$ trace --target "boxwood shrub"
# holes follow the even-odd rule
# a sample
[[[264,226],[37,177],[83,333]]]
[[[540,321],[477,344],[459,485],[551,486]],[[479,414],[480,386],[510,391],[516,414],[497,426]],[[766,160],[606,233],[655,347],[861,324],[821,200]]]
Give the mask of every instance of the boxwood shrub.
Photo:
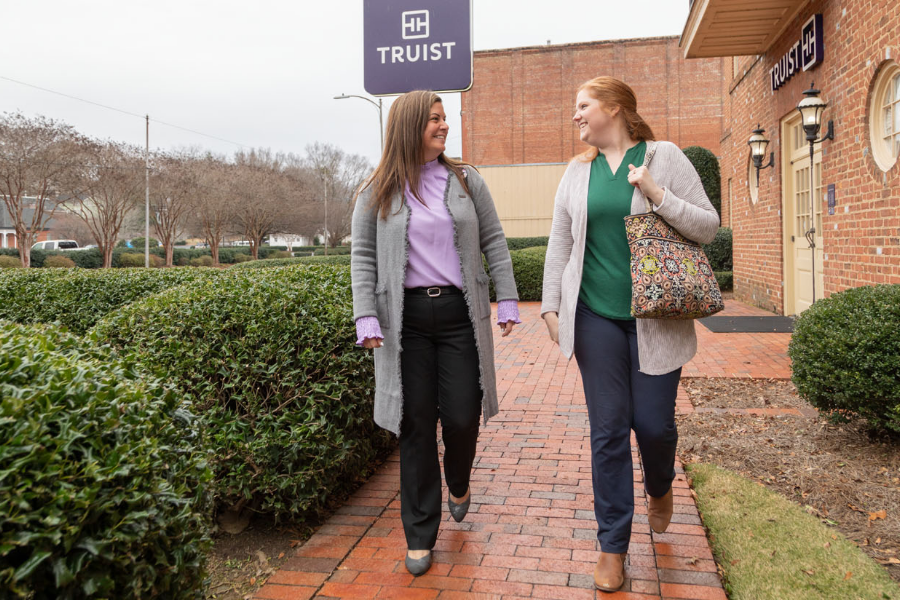
[[[733,271],[714,271],[714,275],[721,291],[729,291],[733,290]]]
[[[350,254],[330,255],[327,256],[311,256],[288,258],[277,258],[245,262],[230,266],[229,269],[255,269],[290,266],[308,264],[325,264],[350,265]]]
[[[340,266],[313,265],[275,269],[236,269],[222,271],[220,277],[169,290],[112,313],[91,331],[97,340],[121,349],[131,348],[135,358],[152,370],[160,370],[187,397],[192,398],[209,434],[219,507],[249,506],[281,516],[298,516],[323,509],[329,496],[349,490],[366,473],[376,455],[389,445],[391,437],[373,423],[374,371],[372,356],[355,346],[349,269]]]
[[[900,303],[900,283],[848,289],[821,300],[802,313],[796,321],[788,352],[792,362],[792,379],[802,397],[821,410],[841,419],[864,417],[873,428],[900,432]]]
[[[11,269],[0,272],[0,318],[20,323],[42,323],[59,322],[75,333],[84,333],[101,318],[122,306],[165,289],[203,278],[215,277],[221,272],[216,269],[140,269],[93,270],[71,269]]]
[[[122,361],[76,337],[49,326],[36,327],[0,322],[0,575],[0,597],[46,599],[105,598],[146,598],[203,599],[205,552],[208,546],[209,472],[204,454],[199,450],[197,422],[182,403],[179,394],[155,380],[138,376],[133,364]]]
[[[733,271],[732,232],[731,228],[720,227],[714,239],[710,244],[706,244],[702,246],[705,253],[714,271]]]
[[[510,252],[515,280],[520,301],[540,301],[542,297],[542,286],[546,246],[536,246]],[[496,295],[492,279],[489,288],[491,300],[496,302]],[[485,271],[490,275],[490,271],[485,259],[484,263]]]
[[[549,239],[546,235],[542,237],[528,237],[506,238],[507,244],[510,251],[519,250],[532,247],[547,246]]]
[[[694,167],[699,176],[703,187],[709,199],[717,213],[721,214],[721,183],[719,162],[714,153],[708,149],[698,146],[690,146],[683,149],[683,151]]]

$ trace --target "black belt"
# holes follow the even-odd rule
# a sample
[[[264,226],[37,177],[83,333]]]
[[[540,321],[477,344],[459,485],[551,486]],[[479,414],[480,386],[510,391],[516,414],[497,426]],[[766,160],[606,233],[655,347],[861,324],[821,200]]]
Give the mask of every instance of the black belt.
[[[454,286],[433,286],[431,287],[427,287],[405,288],[405,293],[416,295],[425,295],[431,297],[438,297],[444,295],[458,295],[462,293],[460,289]]]

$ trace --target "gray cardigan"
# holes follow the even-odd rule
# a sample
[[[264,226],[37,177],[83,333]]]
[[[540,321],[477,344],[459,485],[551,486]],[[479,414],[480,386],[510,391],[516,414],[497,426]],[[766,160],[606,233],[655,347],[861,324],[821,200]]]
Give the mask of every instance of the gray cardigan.
[[[365,316],[377,316],[384,338],[382,347],[374,350],[376,381],[374,419],[378,425],[399,435],[403,404],[400,357],[405,275],[407,267],[409,208],[399,192],[394,196],[389,216],[383,220],[371,206],[371,186],[360,194],[353,212],[351,262],[354,320]],[[483,268],[482,253],[488,262],[499,300],[518,299],[508,247],[489,191],[479,173],[470,167],[466,172],[471,196],[467,195],[458,179],[450,172],[444,200],[454,224],[455,243],[460,262],[464,294],[473,326],[479,359],[482,412],[485,422],[498,411],[490,303],[487,276]]]
[[[587,225],[587,198],[590,175],[590,163],[575,159],[569,165],[559,185],[555,201],[554,214],[545,262],[541,314],[557,311],[559,319],[559,346],[562,353],[571,359],[574,343],[574,316],[581,283]],[[663,201],[654,211],[687,238],[700,243],[709,243],[715,238],[719,224],[719,217],[706,195],[699,177],[688,159],[677,146],[669,142],[648,142],[646,156],[653,156],[648,169],[657,185],[666,189]],[[637,330],[640,371],[652,375],[668,373],[686,364],[696,353],[696,336],[693,320],[637,319]],[[632,215],[646,212],[646,201],[639,189],[635,187],[631,210]]]

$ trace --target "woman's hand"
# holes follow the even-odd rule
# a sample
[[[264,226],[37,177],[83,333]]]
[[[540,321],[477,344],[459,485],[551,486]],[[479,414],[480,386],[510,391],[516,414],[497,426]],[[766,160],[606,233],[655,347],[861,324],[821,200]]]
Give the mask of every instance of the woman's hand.
[[[501,337],[505,337],[509,335],[512,331],[515,325],[515,321],[506,321],[508,322],[498,324],[502,333],[501,332]]]
[[[551,339],[554,343],[559,343],[558,330],[558,314],[555,312],[548,312],[543,315],[544,320],[547,325],[549,334]]]
[[[383,346],[383,338],[365,338],[363,342],[363,347],[369,349],[379,348]]]
[[[662,202],[664,197],[664,189],[659,187],[655,182],[649,172],[646,166],[635,167],[633,164],[628,164],[629,172],[627,179],[630,184],[640,189],[644,196],[648,198],[655,206],[659,206]]]

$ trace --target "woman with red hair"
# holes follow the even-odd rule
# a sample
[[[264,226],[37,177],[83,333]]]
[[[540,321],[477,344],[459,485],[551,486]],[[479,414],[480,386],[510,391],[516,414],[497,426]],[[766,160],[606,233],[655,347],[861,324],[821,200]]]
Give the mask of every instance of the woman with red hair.
[[[611,77],[598,77],[583,84],[578,90],[573,120],[589,150],[572,160],[559,185],[545,264],[541,312],[552,338],[568,358],[575,355],[583,380],[590,425],[594,503],[601,554],[594,572],[595,587],[611,593],[622,586],[634,510],[633,470],[630,441],[631,430],[635,432],[643,464],[650,529],[665,532],[673,512],[672,488],[677,432],[674,418],[675,400],[682,367],[697,352],[693,320],[634,319],[631,314],[630,250],[626,238],[624,216],[646,212],[648,200],[654,212],[687,238],[702,243],[712,242],[720,222],[691,163],[675,144],[655,141],[651,128],[637,112],[637,97],[627,84]]]

